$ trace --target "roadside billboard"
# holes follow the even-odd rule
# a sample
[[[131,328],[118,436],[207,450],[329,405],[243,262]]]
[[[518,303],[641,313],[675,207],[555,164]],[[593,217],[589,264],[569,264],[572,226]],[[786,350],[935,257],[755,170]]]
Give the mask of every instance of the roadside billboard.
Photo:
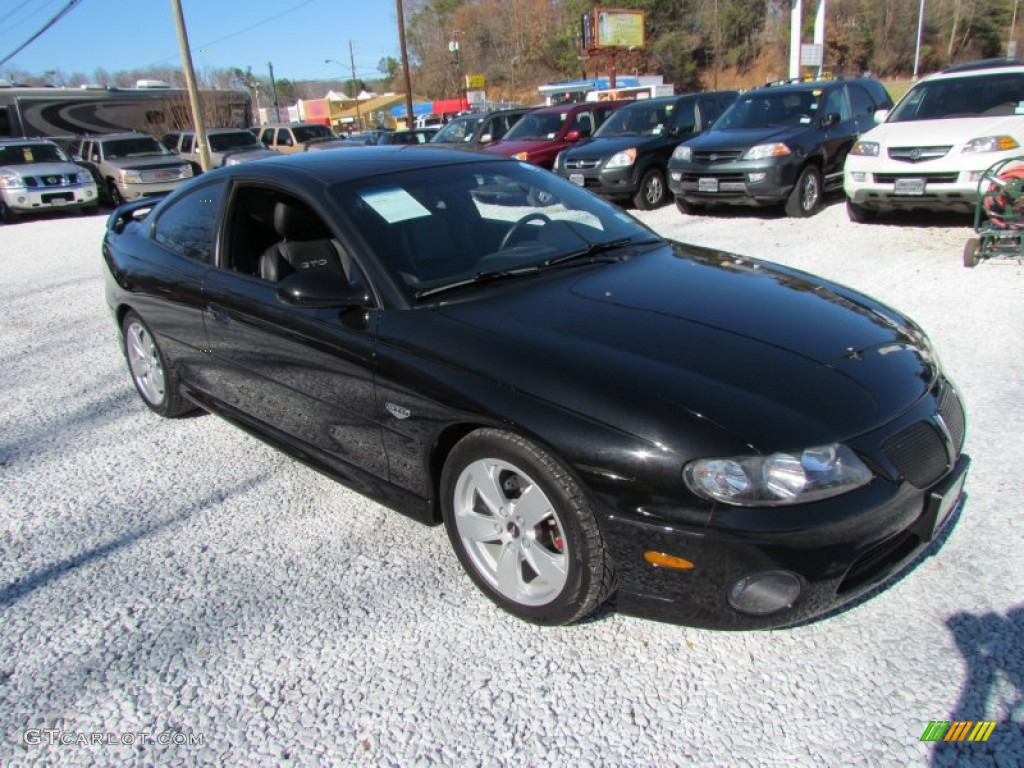
[[[588,14],[584,15],[583,25],[585,30],[584,38],[586,47],[591,50],[612,49],[639,49],[645,46],[644,11],[640,10],[598,7]]]

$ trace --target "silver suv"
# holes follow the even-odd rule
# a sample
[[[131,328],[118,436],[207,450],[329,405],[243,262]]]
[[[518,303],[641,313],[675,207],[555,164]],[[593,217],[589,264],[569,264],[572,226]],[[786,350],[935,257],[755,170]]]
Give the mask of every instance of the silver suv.
[[[209,147],[211,168],[215,168],[260,159],[279,156],[279,153],[269,149],[248,129],[240,128],[220,128],[206,130]],[[192,163],[194,173],[201,173],[200,156],[196,143],[194,131],[168,132],[161,141],[166,147]]]
[[[54,142],[40,139],[1,139],[0,144],[0,221],[6,223],[12,221],[15,215],[47,210],[73,208],[83,212],[96,210],[98,202],[96,185],[88,170],[75,164]]]
[[[192,164],[179,158],[150,135],[143,133],[119,133],[99,136],[89,136],[78,139],[73,146],[74,159],[91,169],[98,185],[100,195],[114,206],[150,195],[172,191],[193,175]]]

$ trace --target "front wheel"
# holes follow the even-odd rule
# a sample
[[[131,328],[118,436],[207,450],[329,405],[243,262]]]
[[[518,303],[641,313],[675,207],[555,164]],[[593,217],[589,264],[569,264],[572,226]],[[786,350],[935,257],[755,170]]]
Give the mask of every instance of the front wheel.
[[[14,214],[8,205],[2,200],[0,200],[0,224],[8,224],[14,222]]]
[[[690,202],[681,197],[675,197],[675,203],[676,207],[679,212],[684,215],[698,215],[703,213],[705,208],[704,204]]]
[[[480,589],[501,608],[525,620],[542,625],[567,624],[586,617],[611,594],[613,582],[612,565],[595,518],[582,491],[565,467],[545,450],[518,435],[491,429],[481,429],[466,436],[454,447],[445,464],[441,480],[442,511],[448,536],[464,569]]]
[[[113,208],[116,208],[120,206],[124,203],[124,199],[115,182],[112,180],[108,182],[108,198],[110,203]]]
[[[801,172],[796,184],[790,193],[785,205],[785,213],[791,217],[809,217],[815,213],[820,202],[822,189],[821,176],[817,168],[812,165],[807,165]]]
[[[635,207],[641,210],[651,210],[659,207],[665,203],[667,194],[664,176],[659,168],[649,168],[642,176],[638,190],[633,199]]]
[[[170,366],[149,328],[135,312],[129,311],[122,321],[122,335],[123,349],[132,379],[138,393],[148,408],[163,416],[171,418],[193,411],[194,407],[179,394],[179,382],[176,371]]]
[[[847,198],[846,205],[847,214],[850,221],[858,223],[867,223],[876,220],[877,216],[877,211],[854,203]]]
[[[980,261],[980,256],[981,246],[979,238],[970,238],[966,241],[963,253],[963,264],[965,267],[972,268],[978,265]]]

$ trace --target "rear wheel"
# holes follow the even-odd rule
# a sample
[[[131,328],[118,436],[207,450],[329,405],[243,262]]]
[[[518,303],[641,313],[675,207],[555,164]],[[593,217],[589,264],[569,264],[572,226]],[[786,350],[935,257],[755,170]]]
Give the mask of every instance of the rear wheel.
[[[642,176],[638,190],[633,199],[635,207],[641,210],[651,210],[661,206],[665,203],[667,194],[664,176],[659,168],[650,168]]]
[[[864,206],[853,203],[851,200],[847,199],[846,204],[846,208],[849,220],[858,223],[867,223],[877,220],[877,211],[868,208]]]
[[[460,562],[476,585],[499,607],[527,621],[547,625],[566,624],[586,617],[611,594],[613,583],[612,561],[606,552],[599,527],[582,490],[561,463],[537,445],[515,434],[484,428],[468,435],[454,447],[446,462],[441,479],[442,510],[447,533]]]
[[[963,266],[970,268],[977,266],[980,261],[980,254],[981,246],[979,238],[970,238],[966,241],[963,253]]]
[[[785,213],[791,217],[809,217],[815,213],[820,203],[822,187],[820,173],[814,165],[808,165],[802,171],[785,204]]]
[[[172,418],[194,410],[194,406],[182,398],[179,392],[179,380],[176,372],[163,354],[149,328],[135,312],[129,310],[122,323],[122,333],[123,349],[132,378],[139,395],[150,409],[163,416]]]

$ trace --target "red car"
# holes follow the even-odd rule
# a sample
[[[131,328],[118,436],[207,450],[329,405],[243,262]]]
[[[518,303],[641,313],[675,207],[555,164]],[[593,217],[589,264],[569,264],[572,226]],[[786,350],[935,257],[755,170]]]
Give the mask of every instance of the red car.
[[[607,101],[560,105],[536,109],[523,116],[502,139],[487,146],[485,150],[534,164],[550,170],[559,152],[591,136],[616,109],[631,102],[627,101]]]

